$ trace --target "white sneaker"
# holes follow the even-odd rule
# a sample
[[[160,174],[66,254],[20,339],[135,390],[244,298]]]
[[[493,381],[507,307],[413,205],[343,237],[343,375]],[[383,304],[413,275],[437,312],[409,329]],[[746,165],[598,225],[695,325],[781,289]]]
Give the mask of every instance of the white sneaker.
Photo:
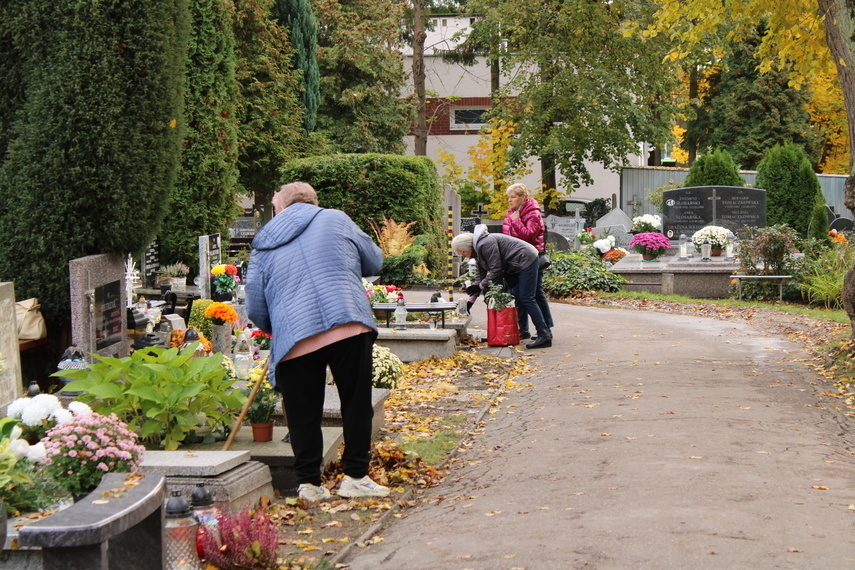
[[[367,475],[360,479],[355,479],[345,474],[338,491],[338,495],[349,498],[364,497],[386,497],[391,493],[389,488],[376,483]]]
[[[329,490],[322,486],[317,486],[310,484],[300,484],[298,487],[298,498],[311,502],[315,502],[332,498]]]

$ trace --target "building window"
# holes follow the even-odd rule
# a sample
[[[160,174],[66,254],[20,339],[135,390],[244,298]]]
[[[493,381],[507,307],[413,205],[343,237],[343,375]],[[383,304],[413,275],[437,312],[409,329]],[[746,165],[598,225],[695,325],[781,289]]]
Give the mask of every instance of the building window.
[[[487,124],[485,115],[489,109],[482,107],[475,108],[453,108],[451,115],[451,130],[476,130]]]

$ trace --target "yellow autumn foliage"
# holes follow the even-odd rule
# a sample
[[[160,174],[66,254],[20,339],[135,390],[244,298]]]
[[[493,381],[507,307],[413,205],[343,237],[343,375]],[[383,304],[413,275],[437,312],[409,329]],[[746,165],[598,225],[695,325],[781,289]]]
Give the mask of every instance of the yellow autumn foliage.
[[[371,226],[375,233],[380,247],[383,251],[384,255],[389,256],[401,255],[404,251],[414,243],[415,239],[410,230],[416,222],[404,223],[399,223],[392,219],[383,216],[383,224],[382,228],[372,220],[370,222]]]

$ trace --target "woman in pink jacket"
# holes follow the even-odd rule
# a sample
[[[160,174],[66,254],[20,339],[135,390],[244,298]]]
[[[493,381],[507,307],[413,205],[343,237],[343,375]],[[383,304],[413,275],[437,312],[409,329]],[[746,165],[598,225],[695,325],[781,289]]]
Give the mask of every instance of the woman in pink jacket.
[[[540,252],[545,251],[545,226],[538,203],[530,197],[526,186],[520,182],[509,186],[506,191],[509,204],[509,208],[504,219],[502,230],[504,234],[523,240],[532,245]],[[539,269],[537,280],[536,301],[548,326],[552,328],[554,324],[543,286],[543,271]],[[521,339],[531,338],[528,321],[528,315],[523,307],[518,307],[520,335]]]

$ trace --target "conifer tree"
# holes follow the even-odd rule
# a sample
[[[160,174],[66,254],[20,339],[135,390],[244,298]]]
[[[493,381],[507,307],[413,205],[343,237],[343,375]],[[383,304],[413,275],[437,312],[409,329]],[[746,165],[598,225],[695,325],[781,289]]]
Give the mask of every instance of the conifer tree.
[[[304,115],[304,128],[307,133],[315,131],[316,117],[320,99],[319,85],[320,81],[319,71],[316,57],[318,30],[318,25],[310,0],[278,0],[278,18],[281,25],[289,30],[289,37],[296,54],[295,67],[302,73],[301,99]]]
[[[825,202],[819,181],[804,150],[792,143],[777,145],[769,150],[759,165],[756,183],[756,187],[766,190],[767,225],[787,224],[798,232],[803,237],[807,237],[815,209],[820,208],[825,211]]]
[[[706,153],[697,158],[691,167],[684,183],[684,187],[708,186],[712,185],[729,186],[745,186],[744,179],[739,175],[737,166],[728,151],[718,149]]]
[[[185,0],[141,1],[121,4],[102,0],[25,0],[14,3],[4,0],[0,1],[0,47],[3,76],[0,89],[0,277],[15,281],[17,298],[39,297],[51,332],[58,332],[56,325],[66,322],[70,303],[68,263],[71,259],[99,253],[139,253],[149,243],[166,213],[180,158],[183,95],[182,86],[188,26]]]

